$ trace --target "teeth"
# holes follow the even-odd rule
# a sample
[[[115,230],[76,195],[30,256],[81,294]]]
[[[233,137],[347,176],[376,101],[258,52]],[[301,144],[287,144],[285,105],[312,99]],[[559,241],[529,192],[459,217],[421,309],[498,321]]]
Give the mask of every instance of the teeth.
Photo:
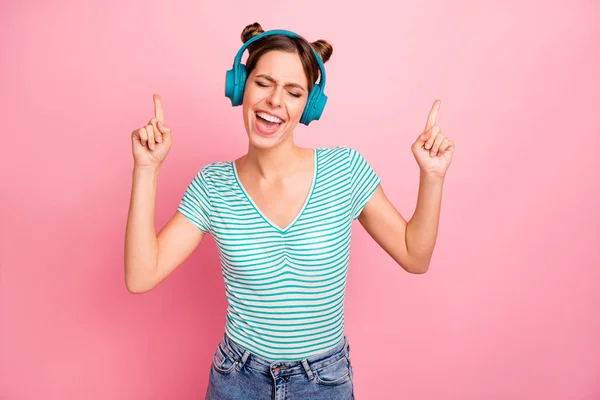
[[[256,115],[270,122],[275,123],[279,123],[284,122],[278,118],[265,113],[259,112]]]

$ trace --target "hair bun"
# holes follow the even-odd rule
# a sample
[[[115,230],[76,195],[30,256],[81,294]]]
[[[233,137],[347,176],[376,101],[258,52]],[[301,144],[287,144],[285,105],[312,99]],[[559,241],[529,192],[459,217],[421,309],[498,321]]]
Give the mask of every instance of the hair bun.
[[[333,49],[330,43],[324,40],[318,40],[316,41],[311,43],[311,45],[319,56],[321,57],[323,63],[327,62],[330,58],[332,54],[333,50]]]
[[[254,23],[246,26],[243,30],[241,34],[241,39],[243,43],[245,43],[252,38],[264,32],[263,27],[262,29],[261,25],[257,22]]]

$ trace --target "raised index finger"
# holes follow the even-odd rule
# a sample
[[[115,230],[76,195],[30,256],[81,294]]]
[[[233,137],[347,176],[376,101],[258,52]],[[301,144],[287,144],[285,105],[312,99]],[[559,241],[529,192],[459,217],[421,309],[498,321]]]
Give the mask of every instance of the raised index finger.
[[[441,102],[441,100],[437,99],[433,104],[429,114],[425,128],[425,132],[426,131],[432,127],[436,122],[437,115]]]
[[[162,107],[161,102],[160,96],[158,94],[154,94],[153,96],[154,102],[154,112],[155,116],[159,121],[164,122],[164,115]]]

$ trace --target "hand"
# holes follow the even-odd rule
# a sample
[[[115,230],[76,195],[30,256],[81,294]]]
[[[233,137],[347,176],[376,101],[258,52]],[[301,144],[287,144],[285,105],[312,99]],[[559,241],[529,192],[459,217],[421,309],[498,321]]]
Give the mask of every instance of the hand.
[[[164,125],[164,115],[159,94],[153,94],[154,104],[154,117],[149,121],[147,125],[133,131],[132,134],[132,148],[135,167],[160,167],[167,155],[172,145],[170,128]]]
[[[455,147],[453,142],[443,135],[440,127],[436,123],[436,118],[441,102],[440,100],[436,100],[433,105],[430,111],[424,131],[416,140],[411,149],[420,168],[423,173],[444,177],[452,159]]]

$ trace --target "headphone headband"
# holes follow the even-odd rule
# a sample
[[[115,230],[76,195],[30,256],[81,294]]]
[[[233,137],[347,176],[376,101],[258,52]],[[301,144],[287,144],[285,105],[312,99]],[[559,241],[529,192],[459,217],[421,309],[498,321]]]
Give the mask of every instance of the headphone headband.
[[[311,48],[319,66],[320,71],[321,75],[319,83],[322,89],[324,89],[326,81],[326,74],[324,65],[320,56],[305,38],[291,31],[277,29],[273,30],[266,31],[258,35],[253,37],[244,43],[237,53],[234,60],[233,66],[240,64],[243,56],[244,51],[253,43],[267,36],[278,35],[278,34],[301,39],[308,43]]]

